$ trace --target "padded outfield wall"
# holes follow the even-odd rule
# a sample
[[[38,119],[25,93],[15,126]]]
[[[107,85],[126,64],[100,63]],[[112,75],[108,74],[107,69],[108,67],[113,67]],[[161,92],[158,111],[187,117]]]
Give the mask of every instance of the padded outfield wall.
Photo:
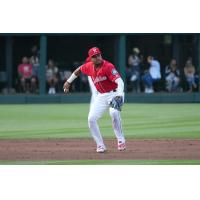
[[[51,96],[49,95],[1,95],[0,98],[0,104],[16,104],[47,103],[89,103],[90,101],[91,94],[89,93],[78,93],[76,94],[71,94],[65,95],[63,94]],[[195,93],[189,94],[185,93],[177,94],[159,93],[151,94],[133,94],[127,93],[129,94],[126,94],[125,102],[128,103],[199,103],[200,101],[200,93]]]

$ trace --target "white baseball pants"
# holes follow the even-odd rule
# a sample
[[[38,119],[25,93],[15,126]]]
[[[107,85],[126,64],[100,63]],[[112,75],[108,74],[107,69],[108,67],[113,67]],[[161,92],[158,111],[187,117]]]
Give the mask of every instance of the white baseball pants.
[[[99,93],[95,99],[94,103],[91,105],[90,110],[88,117],[88,123],[92,136],[94,139],[98,147],[99,146],[105,146],[103,140],[97,121],[100,119],[106,110],[109,109],[109,112],[112,119],[112,122],[115,135],[118,141],[120,141],[125,142],[124,133],[123,135],[121,120],[120,115],[120,111],[117,110],[113,108],[110,108],[109,104],[114,96],[116,96],[116,93],[114,92],[111,92],[107,93],[102,93],[104,94]]]

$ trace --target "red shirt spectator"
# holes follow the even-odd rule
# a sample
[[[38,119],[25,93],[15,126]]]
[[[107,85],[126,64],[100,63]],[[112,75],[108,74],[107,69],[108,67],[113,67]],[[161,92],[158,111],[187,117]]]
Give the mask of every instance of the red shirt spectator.
[[[22,62],[23,63],[18,66],[18,72],[20,76],[26,79],[30,79],[32,75],[32,66],[33,65],[29,64],[29,62],[27,57],[23,57]]]

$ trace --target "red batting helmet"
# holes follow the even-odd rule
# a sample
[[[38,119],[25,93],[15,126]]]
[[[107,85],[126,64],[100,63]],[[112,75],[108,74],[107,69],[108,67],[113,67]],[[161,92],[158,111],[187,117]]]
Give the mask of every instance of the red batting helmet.
[[[101,52],[99,48],[95,47],[91,48],[88,52],[89,58],[90,58],[95,55],[101,54]]]

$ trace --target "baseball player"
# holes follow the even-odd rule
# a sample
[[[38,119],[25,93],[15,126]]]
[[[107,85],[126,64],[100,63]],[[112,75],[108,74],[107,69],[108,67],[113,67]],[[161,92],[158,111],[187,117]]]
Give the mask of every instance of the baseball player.
[[[124,134],[123,134],[120,115],[121,108],[124,102],[124,85],[123,81],[120,76],[113,64],[103,59],[101,53],[100,48],[94,47],[88,51],[88,55],[90,60],[76,69],[69,78],[64,84],[63,88],[65,93],[68,93],[71,83],[79,76],[81,72],[91,77],[94,84],[98,93],[94,101],[91,105],[88,117],[88,123],[90,131],[97,145],[97,149],[95,150],[99,153],[102,153],[106,151],[106,147],[103,140],[97,121],[101,118],[105,111],[108,109],[112,120],[114,132],[118,141],[117,146],[118,150],[122,151],[126,149]]]

